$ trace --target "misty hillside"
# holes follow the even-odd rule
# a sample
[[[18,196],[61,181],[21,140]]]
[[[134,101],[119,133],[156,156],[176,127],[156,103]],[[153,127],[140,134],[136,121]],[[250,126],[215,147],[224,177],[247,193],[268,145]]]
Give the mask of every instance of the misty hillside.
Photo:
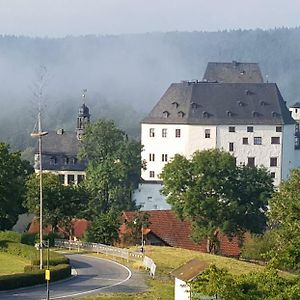
[[[101,117],[112,118],[133,137],[139,137],[139,123],[141,119],[159,99],[171,82],[176,82],[186,79],[201,79],[208,61],[230,61],[259,62],[266,81],[277,82],[285,99],[290,104],[300,99],[300,86],[298,82],[300,75],[300,28],[290,29],[283,28],[269,31],[257,30],[211,32],[185,32],[157,33],[134,35],[68,37],[61,39],[45,39],[9,36],[0,36],[0,140],[9,142],[13,149],[23,150],[33,143],[29,135],[34,125],[37,105],[34,95],[34,87],[37,81],[37,70],[41,64],[47,67],[47,82],[43,89],[45,118],[43,127],[48,130],[62,128],[74,130],[77,110],[81,102],[81,90],[88,88],[88,98],[87,102],[94,120]]]

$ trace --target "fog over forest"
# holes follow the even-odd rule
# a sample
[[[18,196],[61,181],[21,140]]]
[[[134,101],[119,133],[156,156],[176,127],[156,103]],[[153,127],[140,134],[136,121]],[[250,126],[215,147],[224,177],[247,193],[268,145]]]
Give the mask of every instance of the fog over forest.
[[[62,128],[74,131],[77,111],[82,102],[81,97],[82,89],[88,89],[87,105],[91,108],[92,120],[104,117],[112,119],[132,136],[139,138],[139,122],[158,100],[171,83],[189,79],[201,79],[208,61],[228,61],[259,62],[266,80],[277,83],[285,99],[289,105],[300,99],[300,86],[298,82],[300,75],[300,28],[290,29],[281,28],[267,31],[258,30],[207,32],[180,32],[111,36],[95,36],[69,37],[57,39],[0,36],[0,140],[10,143],[13,149],[23,150],[34,143],[29,136],[35,122],[36,100],[33,94],[33,87],[37,80],[36,72],[42,64],[47,68],[47,82],[43,91],[45,98],[44,117],[44,129],[51,130]]]

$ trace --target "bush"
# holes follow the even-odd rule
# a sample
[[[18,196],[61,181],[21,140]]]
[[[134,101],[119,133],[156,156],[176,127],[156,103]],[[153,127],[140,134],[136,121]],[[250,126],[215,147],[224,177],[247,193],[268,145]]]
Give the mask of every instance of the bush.
[[[37,251],[34,247],[27,245],[19,243],[17,243],[9,241],[0,241],[0,251],[8,253],[13,255],[22,257],[26,259],[30,260],[32,265],[39,265],[39,251]],[[49,264],[53,266],[61,264],[68,264],[70,260],[61,254],[54,252],[50,251],[50,257]],[[43,264],[46,264],[47,255],[45,250],[44,249]]]
[[[21,237],[21,243],[24,244],[30,245],[34,246],[37,241],[38,243],[38,234],[32,233],[30,233],[26,232],[28,233],[23,233]]]
[[[63,235],[59,233],[53,232],[54,233],[50,233],[44,237],[44,240],[48,240],[49,241],[49,245],[50,247],[54,247],[55,245],[54,241],[56,240],[54,239],[63,239],[64,237]]]
[[[32,270],[31,272],[16,274],[6,275],[0,276],[0,290],[5,290],[17,288],[34,285],[36,284],[40,284],[45,282],[45,270]],[[55,281],[71,276],[71,267],[66,264],[55,266],[50,268],[51,272],[51,281]]]
[[[254,235],[250,238],[245,240],[241,252],[241,257],[246,259],[255,260],[265,261],[267,255],[270,250],[275,248],[276,244],[275,237],[275,231],[273,230],[268,230],[270,231],[266,231],[263,235]]]
[[[7,240],[8,241],[21,242],[21,234],[17,232],[13,231],[0,231],[0,241],[3,241]]]

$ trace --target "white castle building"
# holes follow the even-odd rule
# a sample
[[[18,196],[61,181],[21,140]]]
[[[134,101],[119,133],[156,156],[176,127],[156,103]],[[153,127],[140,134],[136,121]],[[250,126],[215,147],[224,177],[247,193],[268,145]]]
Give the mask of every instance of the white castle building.
[[[147,169],[141,172],[143,181],[135,192],[133,197],[143,210],[160,209],[168,209],[169,207],[164,198],[159,192],[162,186],[159,176],[165,164],[177,153],[190,157],[197,150],[216,148],[227,150],[235,157],[237,165],[266,166],[274,180],[274,184],[278,185],[280,181],[287,178],[291,169],[300,165],[300,135],[295,131],[297,127],[295,119],[300,121],[300,104],[296,103],[289,111],[276,84],[263,82],[258,64],[233,62],[231,63],[209,63],[202,81],[184,81],[180,83],[172,83],[165,93],[146,118],[141,123],[141,137],[144,148],[141,156],[147,163]]]

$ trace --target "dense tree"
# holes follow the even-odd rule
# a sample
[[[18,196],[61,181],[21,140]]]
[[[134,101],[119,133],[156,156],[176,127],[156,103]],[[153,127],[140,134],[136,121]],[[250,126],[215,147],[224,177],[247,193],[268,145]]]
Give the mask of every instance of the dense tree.
[[[88,126],[83,137],[82,145],[81,158],[88,160],[86,186],[90,193],[89,214],[90,218],[99,214],[107,212],[111,210],[116,211],[129,210],[134,208],[135,206],[131,199],[131,193],[136,186],[140,177],[140,171],[142,166],[141,159],[141,147],[140,143],[128,139],[127,135],[122,130],[118,129],[112,121],[101,120]]]
[[[213,149],[200,152],[196,151],[190,160],[185,157],[180,155],[175,155],[174,159],[165,166],[161,176],[164,183],[163,192],[172,208],[181,219],[191,220],[193,229],[192,236],[195,241],[199,241],[208,238],[208,252],[217,251],[218,235],[221,231],[229,237],[237,236],[242,240],[243,234],[248,230],[255,233],[262,232],[266,224],[266,218],[265,213],[267,209],[267,204],[273,190],[272,179],[265,169],[261,168],[253,168],[245,166],[236,167],[234,157],[228,153],[217,149]]]
[[[22,203],[25,191],[25,183],[27,176],[33,172],[33,169],[27,161],[21,160],[21,156],[19,152],[10,152],[8,144],[0,143],[0,230],[4,230],[11,229],[16,222],[19,214],[23,212]]]
[[[49,173],[45,173],[43,176],[43,226],[47,225],[51,225],[53,233],[56,231],[58,226],[65,228],[67,234],[71,234],[71,220],[76,217],[80,217],[83,215],[86,208],[88,198],[86,192],[82,186],[69,185],[69,186],[62,185],[59,180],[57,175]],[[34,174],[27,180],[26,184],[27,190],[24,205],[29,211],[37,216],[39,215],[39,174]]]
[[[276,243],[274,248],[269,253],[271,259],[283,267],[300,269],[300,183],[300,169],[295,169],[291,171],[289,179],[281,183],[278,189],[274,194],[270,202],[269,222],[271,227],[275,229],[274,234],[276,238]]]
[[[121,222],[118,214],[114,212],[110,211],[110,212],[103,214],[101,214],[95,217],[86,234],[86,240],[89,242],[100,243],[108,245],[112,245],[118,240],[119,234],[119,228],[121,224]]]

